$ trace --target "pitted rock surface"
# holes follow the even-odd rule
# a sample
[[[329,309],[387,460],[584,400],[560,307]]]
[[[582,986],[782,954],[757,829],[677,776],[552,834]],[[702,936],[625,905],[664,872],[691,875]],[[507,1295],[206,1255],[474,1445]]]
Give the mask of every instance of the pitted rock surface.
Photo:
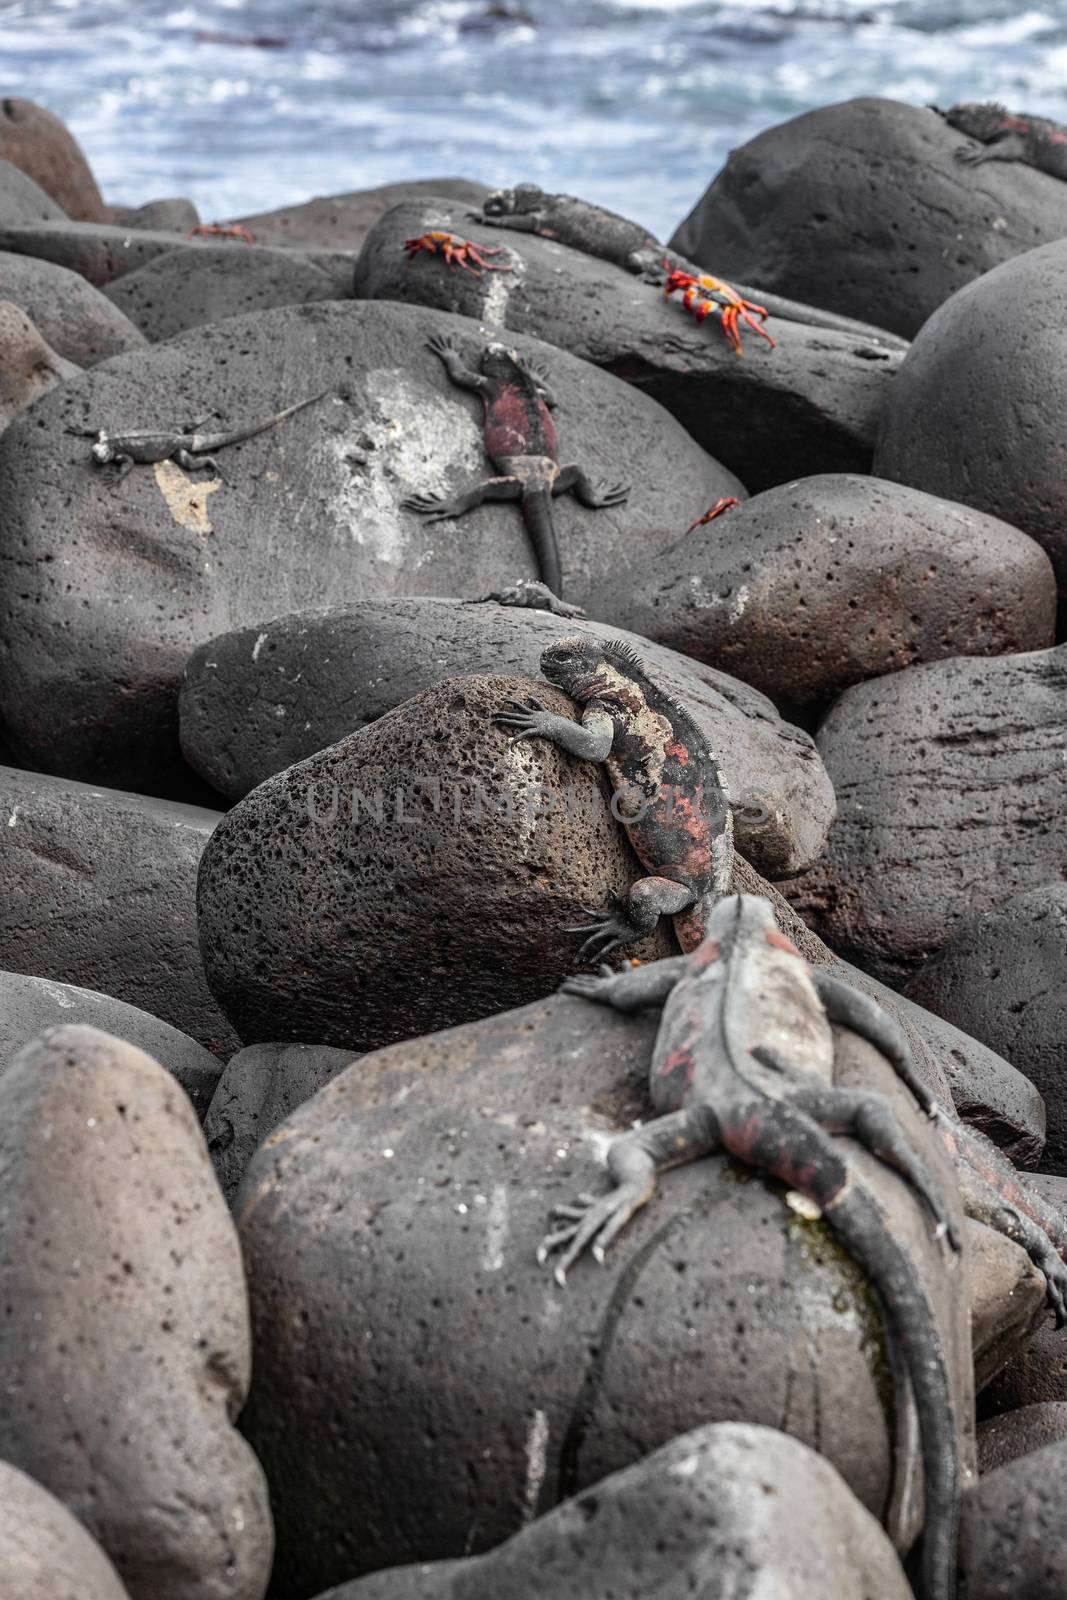
[[[228,1201],[235,1195],[252,1155],[273,1129],[355,1059],[352,1051],[311,1044],[258,1044],[238,1051],[231,1057],[220,1079],[204,1123],[204,1134],[221,1188]]]
[[[395,1569],[339,1586],[318,1600],[476,1600],[534,1600],[550,1593],[561,1600],[641,1600],[699,1595],[702,1600],[727,1600],[747,1594],[794,1600],[821,1593],[843,1600],[909,1600],[912,1592],[886,1535],[825,1460],[777,1429],[724,1423],[685,1433],[643,1461],[614,1475],[536,1521],[495,1551],[460,1562],[443,1562]]]
[[[173,231],[186,236],[192,229],[200,224],[201,218],[195,205],[187,197],[166,197],[134,207],[113,205],[109,207],[109,219],[121,226],[156,231]]]
[[[56,203],[67,217],[90,222],[105,221],[107,209],[83,152],[65,124],[48,109],[29,100],[9,96],[0,101],[0,158],[12,163],[32,178]]]
[[[0,705],[17,758],[38,769],[61,766],[63,774],[165,794],[184,770],[175,738],[177,691],[185,661],[196,644],[264,617],[404,592],[481,595],[536,572],[532,548],[517,506],[490,503],[456,522],[432,523],[398,505],[412,491],[441,492],[488,473],[479,403],[454,387],[424,341],[434,332],[452,334],[472,356],[493,334],[473,322],[418,308],[352,302],[284,308],[190,331],[160,346],[121,357],[66,384],[0,440],[0,502],[5,506],[6,558],[0,557]],[[519,337],[516,346],[546,362],[560,400],[556,415],[563,450],[597,477],[633,479],[626,505],[596,512],[560,495],[554,513],[569,597],[580,605],[594,574],[634,550],[665,547],[693,504],[707,504],[739,487],[655,402],[565,352]],[[173,463],[135,469],[117,489],[69,428],[184,425],[214,408],[221,428],[247,423],[325,388],[335,396],[223,454],[224,483],[209,472],[186,474]]]
[[[7,227],[22,224],[65,220],[65,215],[61,207],[29,176],[18,166],[0,157],[0,226]]]
[[[1016,1596],[1031,1600],[1063,1600],[1063,1576],[1067,1563],[1067,1440],[1061,1439],[991,1471],[964,1497],[960,1529],[959,1562],[961,1589],[967,1600],[1012,1600]]]
[[[328,275],[305,256],[286,251],[250,248],[240,253],[230,244],[207,245],[193,253],[184,248],[164,253],[107,286],[105,296],[153,342],[166,339],[189,328],[235,316],[285,306],[338,298],[336,285]]]
[[[189,1102],[165,1070],[136,1048],[88,1027],[53,1028],[21,1052],[0,1077],[0,1288],[8,1313],[0,1322],[0,1362],[5,1373],[0,1419],[5,1456],[67,1505],[109,1554],[133,1600],[262,1600],[271,1561],[271,1521],[263,1474],[234,1425],[249,1382],[249,1324],[239,1245]]]
[[[931,110],[876,98],[859,98],[814,110],[776,125],[737,149],[669,241],[672,247],[720,276],[755,284],[913,337],[930,314],[961,287],[1013,256],[1067,234],[1067,186],[1022,164],[989,163],[968,170],[955,157],[969,142]],[[952,438],[961,429],[960,413],[952,410]],[[941,488],[934,491],[970,502],[970,498]]]
[[[62,358],[50,347],[34,324],[18,306],[7,300],[0,298],[0,433],[18,413],[68,378],[76,375],[80,369]]]
[[[566,634],[622,639],[631,645],[666,689],[686,704],[712,743],[732,805],[737,846],[761,871],[773,877],[802,870],[818,856],[834,813],[834,796],[809,735],[783,721],[771,702],[744,683],[619,630],[586,621],[559,618],[540,610],[430,598],[397,598],[287,617],[240,630],[199,646],[186,667],[179,704],[182,750],[192,767],[230,801],[241,798],[258,783],[382,715],[406,699],[451,676],[476,672],[512,673],[538,678],[541,650]]]
[[[0,1074],[23,1046],[49,1027],[84,1023],[140,1048],[166,1068],[189,1097],[201,1119],[209,1107],[223,1068],[217,1057],[176,1028],[141,1009],[94,990],[55,980],[0,970]]]
[[[223,1055],[237,1044],[231,1029],[209,992],[199,955],[195,921],[195,885],[199,859],[218,817],[215,812],[117,791],[106,791],[9,768],[0,768],[0,967],[97,990],[144,1009]]]
[[[980,1424],[977,1434],[980,1472],[983,1476],[1010,1462],[1053,1443],[1067,1441],[1067,1402],[1054,1402],[1027,1406],[987,1419]]]
[[[145,347],[145,337],[108,299],[76,273],[52,263],[8,252],[0,252],[0,297],[18,304],[59,355],[84,368],[110,356]]]
[[[919,970],[908,985],[908,994],[927,1009],[960,1025],[1013,1062],[1040,1090],[1047,1108],[1047,1141],[1042,1164],[1046,1172],[1067,1174],[1067,1040],[1064,1036],[1063,998],[1067,990],[1067,885],[1060,882],[1020,894],[989,911],[960,922],[948,943]]]
[[[590,598],[589,612],[730,673],[786,703],[820,700],[858,681],[953,655],[996,655],[1048,647],[1055,642],[1056,585],[1051,566],[1040,546],[1016,528],[964,506],[867,476],[828,475],[805,478],[765,491],[682,538],[672,549],[606,578]]]
[[[949,940],[959,922],[1032,888],[1058,883],[1067,875],[1067,838],[1060,822],[1067,804],[1067,769],[1062,758],[1067,724],[1067,646],[992,659],[959,658],[913,668],[847,689],[817,732],[817,744],[834,786],[839,808],[822,861],[788,885],[789,897],[827,942],[888,983],[900,982]]]
[[[617,1014],[570,996],[560,996],[367,1056],[336,1078],[267,1139],[250,1166],[235,1205],[252,1296],[255,1377],[243,1424],[268,1473],[278,1532],[277,1589],[324,1587],[384,1565],[478,1553],[516,1532],[524,1521],[703,1422],[742,1421],[780,1428],[818,1448],[876,1516],[890,1512],[890,1437],[896,1426],[880,1316],[870,1286],[820,1223],[802,1221],[779,1188],[718,1156],[670,1171],[598,1267],[591,1259],[575,1266],[562,1290],[535,1255],[555,1204],[606,1185],[599,1157],[606,1139],[647,1114],[647,1068],[658,1016]],[[850,1147],[899,1238],[915,1258],[940,1320],[961,1419],[969,1415],[971,1372],[965,1268],[950,1263],[900,1179]],[[883,1089],[953,1207],[954,1177],[913,1100],[866,1043],[840,1034],[837,1081]],[[889,1520],[903,1541],[914,1526],[912,1510],[893,1506]]]
[[[105,220],[96,222],[60,219],[45,222],[0,226],[0,249],[52,263],[77,273],[99,289],[149,263],[160,255],[178,250],[190,253],[212,248],[206,240],[185,238],[167,229],[134,229]],[[233,241],[229,247],[238,252],[248,247],[240,241]]]
[[[58,1500],[26,1474],[0,1460],[0,1571],[3,1575],[5,1600],[130,1600],[110,1561],[77,1519]]]
[[[955,295],[921,331],[887,400],[874,465],[880,475],[969,505],[1012,522],[1040,543],[1050,555],[1062,592],[1067,591],[1067,450],[1056,420],[1067,404],[1067,238],[1020,255]],[[1015,185],[1028,178],[1051,186],[1064,208],[1064,224],[1056,232],[1067,233],[1067,185],[1018,165],[1006,167],[1003,180]]]
[[[383,184],[374,188],[312,199],[304,203],[234,219],[248,228],[261,245],[330,248],[360,251],[370,229],[384,212],[401,203],[428,195],[454,200],[472,208],[479,207],[490,191],[486,185],[465,179],[444,177]]]
[[[540,237],[476,224],[465,207],[431,200],[395,207],[369,233],[356,270],[355,293],[368,298],[405,301],[454,311],[545,340],[612,372],[659,401],[704,447],[755,490],[812,471],[868,471],[880,416],[904,349],[874,328],[860,335],[826,330],[773,318],[767,328],[778,343],[774,349],[750,331],[744,334],[744,358],[739,361],[714,316],[699,326],[677,300],[666,302],[661,287],[643,282],[620,267]],[[422,254],[408,262],[402,241],[441,228],[504,252],[492,259],[513,269],[474,275],[461,269],[449,271],[441,257]],[[675,528],[677,537],[714,502],[692,506]]]

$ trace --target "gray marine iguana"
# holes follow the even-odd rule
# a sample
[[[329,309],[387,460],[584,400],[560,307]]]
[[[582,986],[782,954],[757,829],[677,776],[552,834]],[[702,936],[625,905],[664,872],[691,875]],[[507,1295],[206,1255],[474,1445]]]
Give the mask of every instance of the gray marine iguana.
[[[709,918],[705,940],[691,953],[615,973],[567,978],[563,990],[623,1011],[663,1006],[648,1079],[657,1118],[612,1140],[605,1159],[614,1187],[606,1194],[555,1208],[556,1224],[537,1252],[542,1263],[557,1249],[564,1252],[554,1272],[559,1283],[587,1247],[599,1260],[636,1211],[652,1197],[658,1172],[723,1149],[743,1163],[780,1180],[814,1206],[871,1282],[879,1298],[889,1339],[910,1379],[917,1411],[924,1476],[925,1513],[921,1560],[925,1600],[950,1600],[955,1593],[955,1557],[960,1489],[957,1442],[947,1365],[935,1318],[913,1261],[890,1233],[881,1208],[831,1134],[847,1133],[907,1181],[927,1208],[954,1258],[961,1242],[921,1157],[912,1149],[890,1104],[878,1093],[834,1086],[831,1018],[860,1033],[883,1052],[927,1112],[934,1108],[931,1094],[912,1071],[905,1041],[890,1018],[873,1002],[823,973],[814,973],[775,922],[772,906],[762,897],[736,895],[720,901]]]
[[[202,433],[198,431],[205,418],[186,431],[155,429],[118,431],[86,430],[86,436],[96,435],[91,450],[92,461],[98,465],[117,464],[114,486],[121,483],[136,464],[152,464],[172,459],[187,471],[208,469],[219,470],[211,452],[242,442],[279,424],[296,413],[324,398],[329,391],[323,391],[256,423],[224,432]]]
[[[964,103],[955,104],[946,111],[931,107],[953,128],[977,143],[956,148],[955,160],[974,166],[989,161],[1019,161],[1060,180],[1067,180],[1067,129],[1050,120],[1025,113],[1013,114],[997,103]]]
[[[546,372],[536,362],[497,342],[484,347],[477,372],[466,366],[450,336],[434,335],[426,345],[443,363],[452,383],[481,395],[484,408],[484,435],[486,452],[498,473],[453,496],[442,498],[427,494],[408,495],[400,504],[433,520],[458,517],[488,500],[519,500],[544,584],[558,597],[562,595],[562,573],[551,508],[552,497],[571,489],[584,506],[599,510],[623,503],[630,488],[619,483],[597,490],[580,465],[559,466],[557,431],[551,413],[556,404]]]
[[[512,742],[545,737],[575,757],[604,764],[613,783],[612,810],[649,875],[633,884],[624,898],[612,896],[606,909],[589,909],[590,924],[566,931],[588,935],[578,954],[582,962],[653,931],[662,915],[671,915],[680,948],[690,951],[703,939],[709,909],[731,886],[733,859],[732,816],[717,765],[705,737],[687,710],[651,680],[636,653],[625,644],[577,636],[561,639],[544,650],[539,661],[544,677],[582,706],[581,724],[547,710],[535,699],[508,702],[492,719],[511,732]]]
[[[480,604],[492,602],[511,607],[543,610],[565,619],[582,618],[586,615],[584,608],[562,600],[543,582],[521,578],[505,588],[464,602],[468,604]]]

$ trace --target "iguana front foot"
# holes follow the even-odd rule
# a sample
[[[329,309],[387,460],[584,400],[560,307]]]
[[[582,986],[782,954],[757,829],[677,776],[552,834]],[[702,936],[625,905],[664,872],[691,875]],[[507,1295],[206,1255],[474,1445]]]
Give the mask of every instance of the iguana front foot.
[[[490,601],[509,606],[540,609],[564,618],[580,618],[586,615],[584,608],[568,603],[555,594],[547,585],[537,580],[519,579],[512,585],[499,591],[494,591],[476,601],[469,601],[465,603],[486,603]]]
[[[597,957],[602,957],[617,946],[633,942],[643,937],[643,931],[632,924],[625,913],[625,902],[613,891],[609,891],[609,905],[599,910],[583,908],[591,919],[590,924],[564,928],[565,932],[577,935],[588,934],[576,955],[579,963],[585,963]]]
[[[555,1268],[554,1275],[558,1285],[565,1286],[567,1271],[588,1247],[598,1263],[603,1264],[607,1247],[646,1200],[648,1196],[648,1184],[630,1183],[599,1197],[583,1193],[575,1204],[560,1204],[553,1209],[553,1216],[564,1223],[546,1236],[537,1252],[538,1262],[543,1265],[554,1250],[569,1246]]]
[[[503,709],[491,713],[490,721],[513,731],[508,743],[513,744],[529,738],[550,737],[561,719],[557,714],[549,711],[533,696],[523,701],[512,699],[506,701]]]

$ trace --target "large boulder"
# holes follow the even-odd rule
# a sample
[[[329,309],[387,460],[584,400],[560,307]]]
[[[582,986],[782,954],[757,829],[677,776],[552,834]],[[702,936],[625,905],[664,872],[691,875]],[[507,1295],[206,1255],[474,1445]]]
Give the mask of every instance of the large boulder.
[[[367,725],[405,701],[450,677],[480,672],[538,677],[541,650],[565,634],[624,640],[635,649],[664,687],[691,710],[716,751],[733,811],[737,845],[761,872],[773,877],[798,872],[818,857],[834,813],[834,796],[809,736],[782,720],[771,702],[741,682],[619,630],[580,620],[562,621],[548,612],[487,602],[475,605],[449,599],[401,597],[282,618],[232,632],[198,647],[186,667],[179,704],[182,750],[192,767],[230,801],[240,799],[261,781]]]
[[[217,1057],[182,1032],[144,1010],[94,990],[56,980],[0,970],[0,1074],[23,1046],[49,1027],[84,1023],[138,1047],[163,1065],[185,1091],[201,1119],[206,1114],[220,1079],[222,1065]]]
[[[971,1600],[1063,1600],[1067,1553],[1067,1440],[1063,1439],[1004,1464],[988,1474],[964,1497],[960,1531],[959,1564],[962,1596]]]
[[[603,1269],[590,1259],[575,1265],[563,1290],[535,1257],[554,1205],[604,1187],[604,1141],[648,1114],[647,1071],[657,1016],[618,1014],[567,995],[505,1013],[367,1056],[336,1078],[271,1135],[253,1159],[235,1204],[254,1312],[254,1383],[242,1424],[267,1470],[278,1532],[277,1593],[300,1595],[384,1565],[478,1553],[516,1532],[522,1522],[704,1422],[739,1421],[781,1428],[822,1453],[904,1549],[916,1528],[912,1449],[903,1443],[878,1304],[867,1281],[820,1222],[807,1221],[789,1208],[781,1189],[718,1155],[671,1171],[609,1251]],[[956,1390],[956,1415],[967,1432],[971,1373],[966,1261],[951,1261],[918,1204],[894,1173],[849,1146],[901,1243],[913,1257],[938,1316]],[[953,1206],[954,1177],[928,1124],[880,1056],[854,1036],[838,1035],[837,1081],[883,1089],[899,1112],[904,1132]],[[894,1480],[892,1439],[903,1445]]]
[[[177,691],[185,661],[198,642],[277,613],[400,593],[479,595],[537,570],[518,507],[496,501],[453,523],[431,524],[399,503],[414,491],[439,491],[488,474],[479,402],[453,386],[425,340],[433,333],[450,333],[472,354],[493,335],[474,322],[409,306],[325,303],[239,317],[114,360],[62,386],[0,440],[0,493],[5,533],[0,561],[0,710],[18,760],[65,775],[164,793],[182,771],[176,736]],[[650,399],[571,355],[517,336],[517,347],[547,364],[560,402],[556,412],[563,450],[599,477],[632,481],[625,506],[590,511],[568,494],[556,499],[554,514],[569,597],[580,602],[595,573],[634,550],[665,547],[692,510],[741,487]],[[219,428],[253,421],[324,389],[332,396],[277,428],[224,451],[224,476],[185,472],[172,462],[136,468],[120,486],[91,462],[87,442],[68,429],[185,425],[215,410]]]
[[[109,300],[152,342],[166,339],[189,328],[223,320],[227,317],[286,306],[338,298],[336,285],[328,274],[306,257],[291,251],[255,248],[241,252],[226,244],[205,247],[192,253],[184,248],[157,255],[144,265],[109,284],[105,292]]]
[[[875,328],[854,332],[831,331],[773,317],[769,325],[776,347],[744,329],[744,358],[739,361],[714,317],[699,325],[676,298],[668,303],[657,285],[645,283],[618,266],[540,237],[476,224],[465,207],[429,200],[394,207],[371,230],[356,267],[355,292],[361,297],[417,303],[476,317],[488,324],[536,336],[625,378],[671,411],[698,442],[754,488],[763,488],[809,471],[868,471],[881,413],[905,348]],[[493,260],[508,271],[449,270],[440,256],[422,254],[408,261],[403,241],[440,228],[502,252]],[[699,504],[675,527],[678,535],[709,507]]]
[[[719,275],[751,283],[912,336],[936,308],[958,289],[1006,260],[1067,233],[1067,186],[1025,165],[990,163],[968,170],[955,157],[969,142],[932,111],[878,98],[860,98],[814,110],[770,128],[731,153],[726,164],[669,241],[672,247]],[[954,441],[960,424],[954,416],[951,431]],[[941,489],[948,498],[969,498]]]
[[[69,218],[90,222],[103,222],[107,216],[107,210],[84,153],[64,123],[46,108],[29,100],[8,96],[0,100],[0,158],[13,164],[31,177],[57,204]]]
[[[790,898],[827,942],[887,982],[901,981],[946,943],[962,919],[1003,903],[1021,891],[1062,881],[1067,871],[1067,846],[1059,820],[1067,804],[1067,767],[1062,756],[1067,729],[1067,645],[998,659],[959,658],[917,667],[847,689],[817,732],[817,743],[837,794],[838,812],[821,862],[787,886]]]
[[[941,950],[921,967],[908,986],[908,994],[929,1010],[961,1026],[1015,1063],[1040,1090],[1047,1108],[1047,1141],[1042,1164],[1047,1172],[1067,1174],[1067,1040],[1064,1035],[1064,998],[1067,993],[1067,885],[1058,882],[1014,896],[995,908],[962,920]]]
[[[219,817],[215,812],[117,791],[108,791],[9,768],[0,768],[0,967],[97,990],[144,1009],[221,1054],[238,1042],[208,990],[198,950],[195,917],[195,884],[200,856]]]
[[[0,223],[3,227],[64,220],[65,215],[62,209],[36,182],[17,166],[6,160],[0,159]]]
[[[137,206],[109,205],[109,219],[125,228],[146,229],[153,231],[173,231],[186,236],[200,224],[200,215],[194,203],[185,197],[166,197]]]
[[[0,1462],[0,1571],[3,1575],[5,1600],[129,1600],[128,1594],[107,1557],[83,1526],[56,1498],[31,1478],[6,1462]]]
[[[145,347],[145,336],[103,294],[77,273],[53,263],[7,252],[0,252],[0,297],[15,303],[23,310],[59,355],[83,368],[111,356]]]
[[[272,1533],[265,1483],[256,1459],[233,1426],[248,1388],[250,1359],[248,1310],[239,1245],[191,1107],[168,1073],[138,1049],[88,1027],[54,1028],[23,1051],[0,1077],[0,1294],[7,1310],[0,1322],[0,1452],[52,1492],[84,1523],[112,1559],[133,1600],[261,1600],[270,1570]]]
[[[684,1594],[714,1600],[759,1594],[779,1600],[806,1600],[813,1594],[831,1595],[837,1600],[910,1600],[912,1593],[897,1557],[875,1519],[855,1499],[829,1463],[785,1433],[769,1428],[723,1423],[685,1433],[635,1465],[617,1473],[533,1522],[498,1549],[462,1562],[440,1562],[394,1569],[341,1585],[318,1600],[486,1600],[540,1600],[549,1592],[559,1600],[668,1600]]]
[[[1057,422],[1067,403],[1067,238],[1017,257],[956,294],[926,326],[907,357],[885,408],[874,468],[885,477],[967,504],[1011,522],[1042,544],[1051,558],[1062,592],[1067,588],[1067,452]],[[1067,234],[1067,185],[1019,166],[1003,169],[1013,185],[1031,178],[1051,185],[1063,197],[1064,223],[1056,231]]]
[[[952,655],[995,655],[1047,647],[1055,640],[1056,584],[1047,556],[1022,532],[978,511],[869,476],[829,475],[798,479],[755,496],[649,560],[606,576],[589,600],[589,612],[735,675],[784,702],[821,700],[858,681]]]
[[[256,242],[263,245],[360,251],[369,231],[383,213],[402,202],[429,196],[442,197],[459,202],[470,208],[479,207],[490,191],[486,185],[465,179],[445,177],[389,183],[369,189],[321,197],[267,212],[246,215],[233,220],[251,231]]]
[[[33,323],[19,307],[8,300],[0,299],[0,433],[16,415],[66,379],[75,375],[80,369],[57,354],[46,341]]]

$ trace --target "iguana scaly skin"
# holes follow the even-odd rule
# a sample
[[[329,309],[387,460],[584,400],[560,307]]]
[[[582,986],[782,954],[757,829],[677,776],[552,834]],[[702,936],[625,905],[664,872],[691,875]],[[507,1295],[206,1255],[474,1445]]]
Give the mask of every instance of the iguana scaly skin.
[[[461,516],[486,501],[518,499],[537,558],[542,581],[555,596],[562,596],[562,573],[551,508],[552,497],[571,489],[582,504],[598,510],[622,503],[630,493],[626,485],[611,485],[597,490],[579,465],[559,466],[557,432],[551,413],[556,404],[547,375],[538,364],[497,342],[485,347],[477,372],[465,365],[451,337],[433,336],[427,347],[440,358],[453,383],[481,395],[484,407],[485,449],[498,474],[452,497],[441,498],[425,494],[410,495],[401,504],[434,520]]]
[[[710,908],[730,888],[733,860],[732,818],[718,768],[706,738],[686,709],[653,682],[634,652],[625,644],[608,644],[589,637],[561,639],[541,653],[542,675],[582,707],[581,724],[546,710],[536,699],[510,703],[492,719],[512,731],[513,742],[544,737],[576,757],[605,764],[613,786],[612,811],[625,829],[635,853],[651,875],[633,884],[626,897],[599,911],[590,910],[591,924],[570,931],[589,935],[578,955],[584,961],[651,932],[663,915],[672,915],[679,946],[689,951],[702,941]]]
[[[587,1247],[599,1258],[636,1211],[652,1197],[658,1171],[723,1149],[743,1163],[780,1180],[814,1206],[869,1278],[880,1300],[889,1338],[900,1355],[914,1392],[923,1460],[925,1505],[922,1565],[925,1600],[949,1600],[955,1593],[955,1554],[959,1496],[958,1453],[947,1364],[932,1309],[912,1259],[890,1234],[881,1208],[831,1134],[845,1132],[905,1179],[924,1203],[954,1257],[960,1243],[924,1163],[906,1139],[890,1104],[878,1093],[834,1086],[832,1019],[860,1033],[888,1055],[896,1070],[929,1111],[933,1099],[912,1070],[904,1036],[876,1004],[823,973],[814,973],[775,923],[772,906],[761,897],[737,895],[721,901],[710,915],[705,941],[690,954],[615,973],[568,978],[562,989],[623,1011],[664,1006],[650,1069],[650,1095],[659,1117],[613,1140],[605,1161],[615,1186],[607,1195],[556,1208],[559,1224],[545,1239],[538,1258],[564,1250],[555,1274],[559,1282]]]
[[[1051,120],[1023,113],[1015,115],[996,103],[960,103],[940,113],[951,127],[978,142],[973,145],[960,147],[955,152],[956,160],[973,165],[991,161],[1015,161],[1027,164],[1055,178],[1067,181],[1067,130]]]
[[[173,458],[186,471],[211,469],[219,471],[211,452],[242,442],[279,424],[296,413],[324,398],[326,391],[299,402],[261,421],[226,432],[200,433],[198,423],[190,431],[136,430],[120,432],[99,431],[91,448],[92,461],[98,465],[116,464],[119,469],[115,477],[115,484],[121,483],[135,464],[152,464]]]

